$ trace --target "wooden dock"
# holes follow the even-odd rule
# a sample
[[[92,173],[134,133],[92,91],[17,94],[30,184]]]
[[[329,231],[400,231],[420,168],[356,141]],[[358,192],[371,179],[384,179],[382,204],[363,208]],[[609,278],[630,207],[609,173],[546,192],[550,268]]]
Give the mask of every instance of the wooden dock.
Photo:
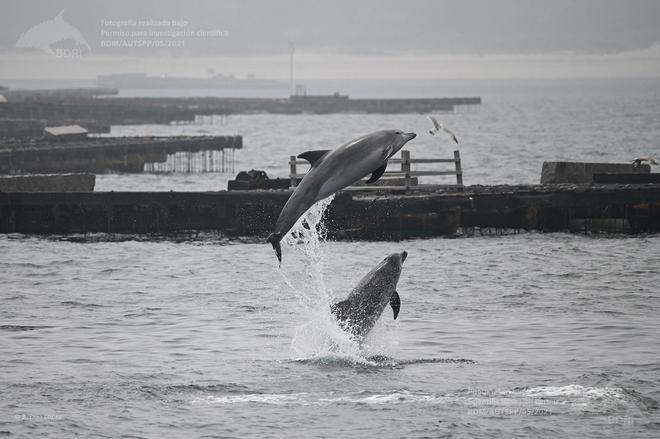
[[[365,184],[366,178],[344,190],[367,191],[381,191],[386,190],[394,192],[408,191],[412,189],[430,191],[440,189],[444,190],[459,191],[463,189],[463,175],[460,154],[460,150],[453,151],[453,158],[444,158],[412,157],[410,150],[401,150],[400,157],[392,157],[387,161],[386,170],[375,184]],[[289,177],[291,189],[295,188],[300,180],[305,176],[306,172],[302,173],[298,166],[301,165],[309,167],[309,161],[300,159],[295,156],[290,156],[288,164],[290,171]],[[427,176],[455,176],[456,184],[433,185],[427,184],[422,185],[418,184],[418,178]],[[454,169],[420,170],[412,169],[414,164],[451,164]],[[393,166],[399,166],[395,171],[387,170]]]
[[[566,185],[537,186],[468,186],[461,192],[450,193],[424,190],[412,190],[407,193],[340,192],[325,213],[330,236],[339,239],[375,239],[395,240],[420,237],[451,236],[461,233],[507,233],[527,230],[589,232],[637,233],[660,232],[660,185]],[[219,232],[226,236],[262,238],[272,231],[279,213],[292,191],[286,190],[256,190],[252,191],[190,192],[11,193],[0,193],[0,233],[49,234],[61,235],[95,233],[155,235],[160,236],[180,233]]]

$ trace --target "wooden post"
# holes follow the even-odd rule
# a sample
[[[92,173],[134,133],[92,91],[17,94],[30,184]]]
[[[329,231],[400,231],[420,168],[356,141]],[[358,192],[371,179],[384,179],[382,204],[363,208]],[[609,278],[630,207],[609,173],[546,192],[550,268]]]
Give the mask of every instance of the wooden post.
[[[296,173],[297,175],[296,164],[296,160],[297,160],[296,156],[292,155],[289,162],[290,166],[290,180],[291,178],[290,186],[291,188],[295,188],[297,184],[297,180]]]
[[[457,185],[463,187],[462,169],[461,165],[460,152],[457,150],[454,151],[455,167],[456,173]]]
[[[402,150],[401,155],[402,162],[401,165],[401,172],[404,173],[405,189],[407,192],[410,187],[410,174],[411,170],[410,155],[410,151],[406,150]]]

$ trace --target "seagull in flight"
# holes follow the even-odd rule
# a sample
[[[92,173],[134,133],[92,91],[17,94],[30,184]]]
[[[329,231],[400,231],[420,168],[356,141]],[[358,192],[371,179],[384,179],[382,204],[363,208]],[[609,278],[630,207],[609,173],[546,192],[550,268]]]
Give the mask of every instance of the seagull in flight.
[[[652,158],[647,156],[642,156],[635,158],[632,163],[633,167],[638,167],[642,164],[647,162],[652,165],[658,165],[658,162]]]
[[[435,135],[437,132],[441,130],[448,134],[457,145],[459,143],[457,138],[454,133],[440,123],[438,121],[436,118],[430,115],[426,115],[426,116],[432,123],[434,127],[433,129],[428,132],[432,135]]]

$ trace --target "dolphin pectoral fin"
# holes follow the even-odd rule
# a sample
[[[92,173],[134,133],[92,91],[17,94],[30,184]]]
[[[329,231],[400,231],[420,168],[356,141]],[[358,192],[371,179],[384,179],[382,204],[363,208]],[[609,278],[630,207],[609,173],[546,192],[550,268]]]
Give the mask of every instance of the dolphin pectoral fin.
[[[342,321],[347,319],[351,305],[350,301],[348,299],[336,303],[331,306],[331,312],[337,320]]]
[[[272,246],[276,254],[280,266],[281,268],[282,257],[280,241],[278,234],[274,233],[267,238],[267,242],[271,243]]]
[[[319,162],[322,157],[331,150],[310,150],[312,151],[307,151],[300,154],[297,157],[308,161],[311,165],[313,167]]]
[[[384,173],[387,167],[387,163],[385,163],[385,164],[373,171],[371,177],[364,183],[369,184],[376,182]]]
[[[396,320],[398,316],[400,308],[400,298],[398,294],[399,293],[395,291],[390,298],[390,306],[392,307],[394,315],[394,320]]]

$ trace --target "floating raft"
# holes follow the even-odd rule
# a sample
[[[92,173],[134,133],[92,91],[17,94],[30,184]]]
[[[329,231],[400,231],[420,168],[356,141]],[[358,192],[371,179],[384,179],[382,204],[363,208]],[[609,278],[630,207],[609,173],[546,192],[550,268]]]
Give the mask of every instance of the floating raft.
[[[416,237],[453,236],[460,232],[500,233],[506,231],[535,230],[547,232],[564,231],[601,231],[623,233],[660,232],[660,185],[645,185],[558,185],[536,186],[472,186],[459,193],[447,193],[419,191],[402,194],[343,192],[336,196],[326,213],[329,236],[340,239],[396,240]],[[114,192],[82,193],[0,193],[0,233],[51,234],[63,235],[85,233],[153,234],[162,235],[190,232],[216,231],[228,236],[264,237],[272,231],[279,213],[291,192],[287,190],[254,190],[249,191],[193,192]]]

